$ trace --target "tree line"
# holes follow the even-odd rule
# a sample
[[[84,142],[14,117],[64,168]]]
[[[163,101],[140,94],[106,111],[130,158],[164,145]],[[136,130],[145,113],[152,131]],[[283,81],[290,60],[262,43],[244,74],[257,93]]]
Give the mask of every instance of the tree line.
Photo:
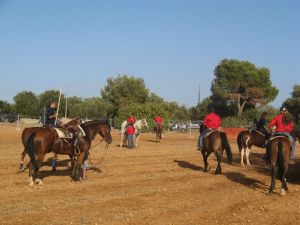
[[[83,98],[75,96],[66,98],[62,93],[60,104],[59,115],[71,118],[78,116],[85,118],[94,119],[106,117],[113,118],[116,127],[118,127],[122,121],[126,119],[128,115],[132,113],[138,118],[148,118],[148,122],[152,125],[152,118],[159,113],[165,119],[165,123],[171,121],[182,122],[186,122],[190,120],[203,119],[208,112],[209,106],[214,106],[217,112],[223,119],[224,125],[233,126],[247,125],[247,122],[252,121],[259,116],[262,111],[267,111],[270,118],[274,116],[279,110],[267,105],[277,97],[279,91],[276,87],[272,85],[270,71],[267,67],[259,68],[247,61],[242,61],[234,59],[224,59],[214,68],[214,78],[211,84],[211,95],[201,101],[198,105],[188,108],[175,102],[169,102],[149,90],[146,86],[143,78],[136,77],[125,75],[119,75],[115,77],[109,77],[106,84],[100,91],[100,97]],[[39,117],[42,115],[45,108],[51,101],[58,101],[60,92],[56,90],[47,90],[39,95],[37,95],[31,91],[23,91],[15,95],[13,104],[4,101],[0,101],[1,114],[12,112],[18,113],[22,116]],[[286,99],[283,103],[299,125],[300,103],[300,85],[295,85],[291,93],[291,97]]]

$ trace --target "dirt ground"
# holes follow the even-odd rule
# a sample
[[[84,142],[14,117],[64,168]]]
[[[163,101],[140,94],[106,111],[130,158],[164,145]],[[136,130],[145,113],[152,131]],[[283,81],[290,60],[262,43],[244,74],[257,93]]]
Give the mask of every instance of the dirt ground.
[[[285,196],[279,196],[280,181],[276,182],[277,194],[267,195],[270,182],[270,171],[267,165],[263,162],[262,157],[264,150],[254,147],[250,155],[251,167],[240,167],[240,159],[235,139],[230,140],[234,158],[234,164],[229,166],[225,153],[223,159],[221,175],[215,175],[216,161],[212,154],[209,159],[212,168],[210,172],[204,174],[202,157],[196,150],[197,132],[191,133],[165,133],[164,139],[159,143],[154,142],[155,138],[153,133],[143,134],[137,149],[131,150],[118,148],[120,137],[118,131],[113,131],[113,142],[107,151],[104,150],[104,142],[91,150],[91,161],[98,166],[88,172],[86,180],[75,183],[70,181],[70,170],[66,156],[59,156],[59,169],[53,173],[47,161],[40,171],[45,185],[32,187],[28,186],[28,170],[23,173],[17,173],[20,154],[22,150],[21,137],[22,130],[16,130],[16,126],[8,124],[0,124],[0,197],[0,224],[105,224],[122,225],[126,224],[139,225],[149,224],[162,225],[176,224],[193,225],[201,224],[205,225],[214,224],[300,224],[300,163],[298,159],[295,166],[289,168],[287,179],[290,192]],[[297,142],[297,160],[300,156],[299,145]],[[92,142],[95,144],[101,139],[97,138]],[[53,156],[49,154],[46,158]]]

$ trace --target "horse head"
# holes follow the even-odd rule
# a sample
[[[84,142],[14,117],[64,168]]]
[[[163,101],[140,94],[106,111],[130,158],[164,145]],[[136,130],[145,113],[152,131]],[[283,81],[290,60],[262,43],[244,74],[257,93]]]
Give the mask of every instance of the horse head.
[[[105,140],[107,144],[111,144],[112,142],[111,129],[110,125],[107,121],[97,120],[93,120],[95,121],[90,121],[83,124],[82,123],[82,127],[88,136],[90,140],[94,139],[94,138],[97,133]]]
[[[109,123],[108,122],[107,120],[105,124],[104,122],[102,126],[101,125],[98,133],[104,140],[105,140],[107,144],[111,144],[112,143],[111,128]]]

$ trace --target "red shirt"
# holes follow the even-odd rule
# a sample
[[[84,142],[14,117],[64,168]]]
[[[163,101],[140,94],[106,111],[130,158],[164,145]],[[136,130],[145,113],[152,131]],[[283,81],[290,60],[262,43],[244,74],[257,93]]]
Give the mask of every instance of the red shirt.
[[[283,118],[284,114],[279,114],[270,121],[269,126],[270,128],[274,126],[275,124],[276,128],[276,132],[290,132],[294,130],[294,124],[292,122],[287,125],[284,125],[282,119],[283,121]]]
[[[127,134],[130,135],[134,135],[135,131],[135,128],[134,127],[130,125],[131,126],[128,126],[127,130]]]
[[[129,116],[131,117],[128,117],[127,122],[129,123],[133,123],[131,124],[135,123],[135,118],[133,116]]]
[[[156,123],[163,123],[163,121],[162,117],[158,116],[156,116],[154,120]]]
[[[213,112],[209,114],[205,117],[203,124],[204,122],[204,124],[207,128],[216,129],[220,127],[221,125],[221,120],[219,116]]]

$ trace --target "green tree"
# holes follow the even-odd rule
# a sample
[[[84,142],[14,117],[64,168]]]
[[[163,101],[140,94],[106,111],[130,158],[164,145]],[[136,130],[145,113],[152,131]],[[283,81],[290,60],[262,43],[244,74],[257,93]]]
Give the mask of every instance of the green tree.
[[[84,106],[82,98],[75,96],[71,96],[73,97],[68,97],[67,102],[67,117],[72,118],[74,118],[80,116],[81,118],[85,118],[86,116],[84,109]]]
[[[40,115],[39,110],[39,102],[38,98],[33,92],[29,91],[23,91],[14,96],[15,106],[17,112],[23,115],[30,116],[36,116]]]
[[[300,85],[295,85],[291,94],[292,95],[291,98],[286,99],[284,103],[284,104],[295,119],[296,122],[299,126],[300,120],[299,122],[300,116]]]
[[[146,87],[143,79],[125,75],[119,75],[115,78],[111,77],[107,79],[107,84],[101,91],[101,95],[104,101],[112,105],[112,114],[114,117],[119,109],[133,103],[137,103],[144,104],[148,97],[149,91]]]
[[[106,117],[110,116],[108,115],[111,110],[111,105],[99,97],[91,97],[93,98],[88,98],[84,99],[83,103],[84,107],[84,112],[86,116],[87,117],[91,119],[97,119],[105,117]]]
[[[7,103],[9,102],[3,101],[0,100],[0,114],[5,114],[10,112],[14,110],[13,109],[11,105],[12,104]]]
[[[231,103],[236,106],[237,110],[237,114],[240,118],[246,104],[254,105],[258,103],[264,105],[274,100],[278,93],[278,89],[272,85],[270,78],[270,73],[269,69],[265,68],[258,68],[253,64],[247,61],[241,61],[233,59],[224,59],[217,65],[214,71],[215,78],[212,82],[211,90],[213,98],[219,99],[225,102],[225,105],[230,106]]]

